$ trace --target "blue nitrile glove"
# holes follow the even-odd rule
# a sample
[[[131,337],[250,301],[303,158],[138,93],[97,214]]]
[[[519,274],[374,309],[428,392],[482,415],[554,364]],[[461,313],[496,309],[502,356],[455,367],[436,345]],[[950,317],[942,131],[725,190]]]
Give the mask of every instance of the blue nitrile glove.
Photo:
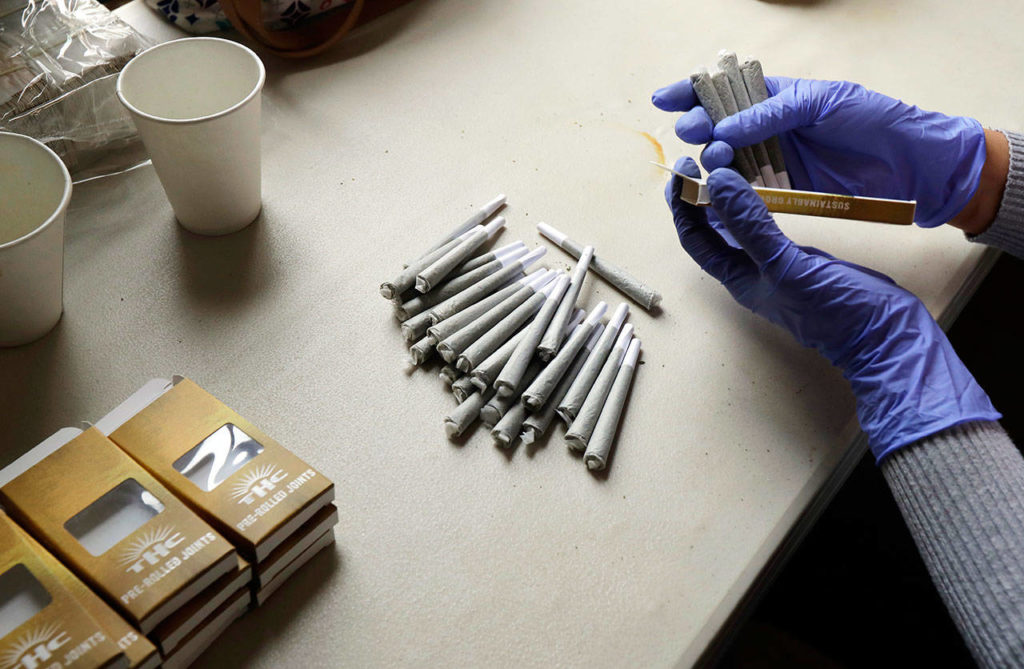
[[[708,171],[730,164],[734,148],[750,145],[778,134],[793,189],[918,201],[915,221],[924,228],[946,223],[960,212],[976,192],[986,155],[984,131],[978,120],[926,111],[849,82],[765,77],[770,98],[721,122],[713,131],[710,118],[698,102],[688,79],[658,90],[651,99],[656,107],[668,111],[686,111],[676,124],[676,132],[685,142],[697,144],[709,143],[700,159]]]
[[[857,414],[877,461],[901,447],[946,428],[971,420],[995,421],[1001,418],[920,300],[883,274],[836,258],[818,249],[797,246],[780,231],[761,199],[737,172],[719,168],[707,178],[711,207],[742,248],[730,247],[708,223],[705,211],[680,200],[681,179],[673,176],[665,191],[682,246],[703,270],[721,282],[739,303],[789,331],[804,346],[813,347],[843,371],[857,399]],[[685,157],[676,163],[676,171],[699,178],[699,170],[693,160]]]

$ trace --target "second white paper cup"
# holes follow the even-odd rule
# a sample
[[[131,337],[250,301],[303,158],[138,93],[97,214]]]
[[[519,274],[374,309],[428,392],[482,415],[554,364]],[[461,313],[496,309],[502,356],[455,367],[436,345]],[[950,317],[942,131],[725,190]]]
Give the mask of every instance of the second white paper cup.
[[[184,228],[202,235],[225,235],[243,228],[257,217],[261,208],[260,131],[260,100],[266,69],[253,51],[235,42],[216,38],[188,38],[160,44],[136,56],[119,74],[116,94],[131,114],[178,221]]]
[[[36,140],[22,135],[0,132],[0,347],[15,346],[36,340],[51,330],[59,320],[63,311],[63,254],[65,214],[72,192],[71,178],[64,164],[54,152]]]

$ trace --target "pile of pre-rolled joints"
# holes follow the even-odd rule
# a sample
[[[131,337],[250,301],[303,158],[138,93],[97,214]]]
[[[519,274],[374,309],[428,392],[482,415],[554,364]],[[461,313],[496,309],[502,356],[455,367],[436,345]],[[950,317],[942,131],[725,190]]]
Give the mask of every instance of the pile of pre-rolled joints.
[[[482,247],[505,226],[505,218],[492,215],[505,204],[504,194],[489,202],[405,267],[395,280],[381,284],[380,293],[393,302],[404,338],[409,344],[409,363],[420,366],[438,355],[445,362],[439,373],[459,404],[443,418],[448,438],[459,437],[478,419],[490,428],[495,444],[508,448],[519,439],[530,444],[546,434],[557,414],[567,425],[565,440],[571,449],[584,452],[584,461],[591,470],[605,469],[639,356],[640,340],[633,335],[633,324],[627,324],[628,306],[622,302],[603,324],[608,305],[601,301],[588,311],[576,306],[588,268],[593,268],[648,309],[656,305],[661,296],[607,261],[596,267],[593,247],[568,248],[576,243],[546,225],[541,231],[579,259],[572,273],[542,268],[528,269],[546,253],[542,246],[530,251],[521,240],[489,251]]]
[[[689,76],[698,100],[708,114],[713,124],[718,124],[721,120],[768,98],[768,93],[761,64],[757,59],[748,58],[740,65],[734,51],[723,50],[718,53],[717,71],[710,73],[706,67],[700,67]],[[763,187],[790,189],[791,187],[779,141],[775,136],[764,142],[735,150],[734,166],[749,183]]]

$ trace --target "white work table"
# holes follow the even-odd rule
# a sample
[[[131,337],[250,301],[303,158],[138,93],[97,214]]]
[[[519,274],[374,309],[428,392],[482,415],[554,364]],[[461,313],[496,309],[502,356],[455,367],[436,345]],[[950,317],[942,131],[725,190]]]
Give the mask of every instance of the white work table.
[[[928,108],[978,117],[988,126],[1020,128],[1024,102],[1006,80],[1024,69],[1024,11],[1016,1],[988,2],[980,13],[955,3],[834,0],[795,2],[642,2],[419,0],[361,29],[335,51],[311,61],[287,62],[268,56],[263,129],[264,215],[235,236],[205,240],[179,229],[151,167],[76,186],[67,219],[64,317],[53,333],[29,347],[0,351],[0,465],[63,426],[98,418],[151,377],[183,372],[333,479],[341,515],[335,550],[316,558],[262,607],[234,624],[199,666],[660,666],[692,664],[799,534],[859,455],[853,398],[836,369],[739,306],[680,249],[662,194],[665,174],[647,163],[660,157],[645,132],[664,145],[667,160],[696,151],[673,136],[674,117],[650,106],[651,92],[714,60],[720,47],[760,56],[767,73],[851,79]],[[406,374],[398,325],[376,288],[431,241],[500,191],[508,194],[508,229],[498,239],[548,245],[547,266],[567,268],[573,260],[538,236],[534,224],[547,221],[643,278],[665,295],[660,315],[631,310],[644,351],[608,473],[595,477],[567,450],[558,431],[539,447],[500,451],[481,428],[454,444],[445,439],[441,421],[453,402],[433,368]],[[948,323],[991,259],[955,231],[780,216],[783,229],[796,240],[887,272]],[[118,13],[151,34],[159,21],[137,0]],[[593,275],[580,297],[585,304],[623,299]]]

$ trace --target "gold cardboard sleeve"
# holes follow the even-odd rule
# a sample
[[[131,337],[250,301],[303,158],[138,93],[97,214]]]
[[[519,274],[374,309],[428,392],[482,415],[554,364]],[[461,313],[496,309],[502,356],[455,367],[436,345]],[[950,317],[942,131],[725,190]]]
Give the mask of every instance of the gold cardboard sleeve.
[[[768,210],[774,213],[787,213],[902,225],[912,225],[917,202],[911,201],[822,193],[806,191],[753,187],[754,191],[764,200]],[[652,163],[658,167],[670,172],[683,180],[680,197],[683,201],[696,206],[708,206],[710,202],[705,182],[682,174],[667,165]]]
[[[143,635],[134,628],[123,618],[24,530],[4,514],[0,520],[0,546],[8,546],[8,530],[18,536],[33,552],[46,569],[57,578],[66,590],[87,612],[99,625],[119,649],[127,656],[129,669],[147,669],[156,665],[159,661],[158,649]]]
[[[236,553],[231,545],[137,463],[93,427],[79,435],[0,489],[0,498],[13,517],[70,568],[145,633],[180,605],[236,566]],[[95,555],[65,527],[68,521],[126,481],[133,481],[158,500],[163,509],[100,555]],[[111,522],[120,520],[115,513]]]
[[[246,558],[257,563],[266,558],[272,550],[334,498],[334,486],[326,477],[189,379],[183,379],[110,434],[110,438],[233,543]],[[187,475],[193,471],[201,473],[201,479]],[[195,463],[184,463],[185,456],[195,459]],[[245,461],[241,467],[232,463]]]
[[[66,570],[54,570],[42,551],[26,538],[7,515],[0,511],[0,575],[12,574],[16,570],[28,576],[34,586],[40,587],[48,601],[38,612],[16,626],[0,640],[0,665],[14,667],[26,667],[75,666],[83,669],[114,666],[127,666],[127,659],[119,649],[109,631],[100,625],[73,596],[68,587],[73,579]]]

